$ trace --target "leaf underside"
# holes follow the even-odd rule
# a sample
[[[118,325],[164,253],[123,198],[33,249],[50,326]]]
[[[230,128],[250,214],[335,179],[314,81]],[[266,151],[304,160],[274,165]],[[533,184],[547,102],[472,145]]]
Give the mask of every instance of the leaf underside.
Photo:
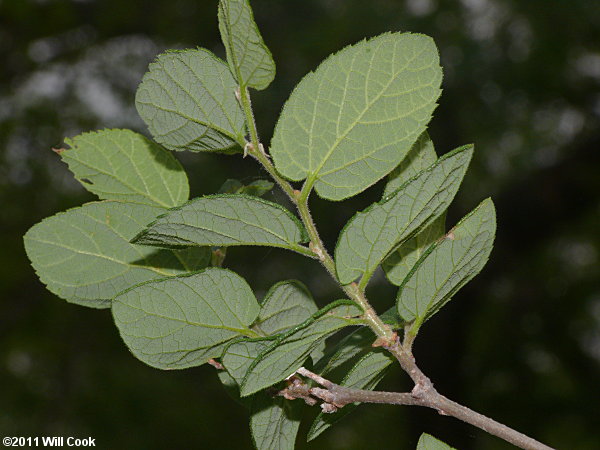
[[[113,317],[123,339],[134,355],[146,364],[163,369],[181,369],[200,365],[212,358],[220,357],[226,344],[239,336],[253,334],[249,327],[258,315],[259,305],[245,280],[231,271],[219,268],[210,268],[201,272],[158,280],[140,284],[120,294],[114,299],[112,307]]]
[[[451,447],[448,445],[428,434],[423,433],[420,438],[417,445],[416,450],[455,450],[454,447]]]
[[[336,270],[341,283],[348,284],[362,275],[367,282],[376,268],[394,248],[428,225],[445,211],[455,196],[472,156],[472,146],[465,146],[450,153],[441,158],[433,165],[405,183],[402,187],[382,201],[373,205],[352,217],[341,233],[335,251]]]
[[[82,134],[64,141],[72,148],[60,152],[61,159],[66,162],[78,181],[88,190],[102,199],[117,200],[167,208],[177,206],[187,201],[189,193],[187,176],[182,167],[172,154],[141,135],[129,130],[121,129],[104,130]]]
[[[261,309],[256,323],[253,327],[266,335],[274,335],[282,332],[302,323],[311,317],[318,309],[310,293],[304,284],[295,280],[288,280],[276,284],[270,288],[261,304]]]
[[[241,385],[241,395],[246,396],[268,387],[286,378],[297,370],[319,344],[332,334],[344,327],[361,323],[356,317],[362,312],[354,303],[347,301],[340,301],[332,303],[317,313],[310,320],[282,335],[268,346],[251,364]]]
[[[415,320],[420,323],[426,320],[434,314],[465,284],[481,271],[487,260],[492,249],[496,226],[496,222],[494,205],[490,199],[486,199],[474,210],[464,218],[440,240],[430,246],[411,271],[399,289],[397,301],[398,314],[408,321]]]
[[[437,156],[433,143],[427,131],[421,134],[417,140],[412,146],[410,150],[402,161],[393,171],[389,173],[382,197],[385,198],[392,194],[408,181],[422,171],[426,169],[436,162]]]
[[[346,48],[328,58],[313,72],[307,75],[297,86],[286,103],[275,129],[270,151],[277,169],[285,177],[294,181],[306,179],[321,197],[331,200],[341,200],[361,192],[384,176],[400,163],[429,121],[439,96],[442,76],[437,49],[432,39],[424,35],[405,33],[388,33]]]
[[[312,316],[316,314],[318,309],[308,289],[301,282],[294,280],[288,280],[276,284],[270,288],[261,304],[261,309],[252,329],[264,337],[255,339],[239,339],[231,343],[225,350],[222,361],[224,366],[237,383],[241,384],[250,366],[258,356],[272,345],[275,339],[283,339],[283,333],[299,326],[306,326],[311,320]]]
[[[250,425],[253,441],[258,450],[293,450],[295,446],[295,442],[300,423],[303,404],[299,401],[284,400],[282,397],[274,398],[263,392],[255,395],[252,402]]]
[[[446,212],[444,212],[429,225],[422,230],[414,237],[408,240],[386,258],[382,265],[387,278],[393,285],[400,286],[412,268],[427,249],[432,244],[445,233]]]
[[[129,240],[144,227],[145,223],[165,210],[147,205],[111,201],[89,203],[49,217],[32,227],[24,237],[25,247],[29,258],[41,281],[45,283],[50,291],[69,302],[97,308],[110,307],[110,300],[119,292],[140,282],[201,269],[209,264],[210,252],[205,247],[183,252],[156,249],[129,244]]]
[[[271,191],[274,186],[274,183],[267,180],[261,179],[256,180],[247,185],[245,185],[240,181],[236,179],[227,179],[220,188],[218,192],[220,194],[245,194],[260,197]]]
[[[324,356],[315,364],[314,371],[320,374],[325,375],[344,365],[366,351],[372,350],[371,344],[373,343],[376,337],[371,329],[367,327],[362,327],[353,331],[338,342],[334,347],[330,348]]]
[[[389,281],[393,284],[400,286],[403,280],[420,257],[431,244],[445,233],[446,212],[444,212],[428,226],[416,235],[408,240],[386,258],[381,265]],[[427,132],[424,132],[413,146],[405,159],[389,174],[387,183],[384,189],[383,198],[387,197],[420,172],[435,163],[437,156],[432,142]]]
[[[298,219],[286,209],[277,204],[252,196],[241,194],[218,194],[194,199],[179,207],[172,209],[149,224],[145,230],[135,237],[134,242],[140,244],[167,247],[206,246],[261,245],[297,249],[300,243],[306,241],[306,233]]]
[[[206,50],[202,49],[179,51],[169,51],[158,56],[155,62],[149,65],[149,70],[144,76],[136,94],[136,105],[138,112],[148,127],[150,132],[156,141],[171,150],[213,151],[230,150],[239,145],[244,145],[245,123],[244,115],[235,97],[237,84],[225,63]]]
[[[248,0],[220,0],[218,10],[219,28],[225,48],[230,69],[241,86],[246,86],[261,90],[266,88],[272,81],[275,75],[275,65],[270,52],[263,40],[254,19],[252,10]]]

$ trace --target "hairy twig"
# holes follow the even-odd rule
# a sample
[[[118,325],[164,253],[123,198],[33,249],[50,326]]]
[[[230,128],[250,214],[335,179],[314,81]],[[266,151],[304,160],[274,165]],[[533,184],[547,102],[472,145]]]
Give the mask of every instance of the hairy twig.
[[[364,293],[364,286],[353,283],[345,285],[340,283],[336,273],[334,260],[325,248],[309,210],[308,200],[313,184],[306,182],[301,191],[295,190],[290,183],[278,174],[266,151],[259,140],[248,90],[242,89],[238,98],[245,113],[250,134],[251,142],[243,148],[260,163],[287,195],[296,207],[310,238],[309,248],[349,298],[359,304],[364,311],[363,320],[377,336],[376,345],[384,348],[394,355],[402,367],[415,383],[411,393],[401,393],[363,390],[350,388],[338,385],[304,368],[298,369],[297,373],[313,381],[321,387],[311,387],[295,375],[288,379],[288,386],[276,394],[289,399],[302,399],[310,405],[316,404],[318,399],[322,401],[321,407],[324,412],[331,413],[350,403],[371,403],[424,406],[437,410],[439,414],[451,416],[477,427],[523,449],[540,450],[551,450],[551,448],[521,433],[457,403],[450,400],[438,393],[431,381],[417,366],[411,349],[415,336],[411,328],[406,328],[404,343],[390,326],[384,323],[368,301]]]

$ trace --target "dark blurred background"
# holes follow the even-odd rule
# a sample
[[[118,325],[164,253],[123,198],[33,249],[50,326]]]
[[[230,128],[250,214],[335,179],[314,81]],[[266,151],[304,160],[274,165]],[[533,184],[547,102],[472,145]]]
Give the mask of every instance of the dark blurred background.
[[[292,87],[328,54],[358,40],[390,30],[407,30],[433,35],[439,47],[444,68],[444,93],[429,129],[439,154],[473,141],[477,152],[448,220],[449,227],[485,197],[492,196],[498,208],[498,237],[488,266],[422,329],[415,350],[419,363],[441,392],[453,399],[561,449],[600,449],[600,171],[600,2],[593,0],[369,0],[252,0],[256,18],[277,63],[278,76],[267,91],[254,93],[254,102],[263,141],[268,143],[278,114]],[[134,91],[149,62],[165,48],[203,46],[223,56],[216,20],[217,0],[0,0],[0,393],[0,435],[95,437],[98,448],[126,449],[211,448],[251,449],[246,412],[222,392],[212,366],[166,373],[147,367],[128,354],[108,313],[70,305],[47,292],[31,270],[23,250],[22,234],[41,218],[93,199],[73,179],[51,148],[61,146],[64,137],[108,126],[146,131],[134,108]],[[426,409],[370,405],[362,408],[305,448],[319,449],[413,448],[420,433],[426,431],[461,449],[502,449],[510,446],[474,428]],[[299,256],[277,250],[236,248],[228,253],[227,264],[248,279],[260,297],[275,281],[295,277],[308,284],[320,304],[340,296],[321,268]],[[228,176],[248,180],[261,173],[250,158],[201,154],[177,154],[189,171],[194,196],[214,192]],[[312,207],[327,245],[332,248],[340,229],[353,212],[380,198],[381,184],[351,200],[334,204],[314,199]],[[394,292],[380,273],[368,292],[380,312],[392,304]],[[394,369],[380,386],[389,390],[410,388],[405,374]],[[283,196],[276,191],[268,198],[279,201]]]

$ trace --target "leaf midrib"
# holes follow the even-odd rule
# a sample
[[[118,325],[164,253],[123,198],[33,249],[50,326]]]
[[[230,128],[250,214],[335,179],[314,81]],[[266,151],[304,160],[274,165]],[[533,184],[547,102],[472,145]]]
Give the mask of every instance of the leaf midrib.
[[[406,64],[393,74],[383,88],[379,92],[365,107],[353,122],[334,142],[321,161],[321,162],[313,172],[307,179],[307,185],[312,187],[320,174],[320,171],[337,147],[347,135],[357,124],[366,112],[381,98],[383,94],[397,77],[399,73],[405,70],[412,61],[425,50],[421,50],[417,55],[408,58]],[[312,148],[309,146],[309,161],[312,161]],[[394,51],[391,65],[394,66],[395,62],[396,52]],[[380,50],[382,44],[380,43],[377,49],[373,53]],[[353,65],[357,55],[355,55],[352,62]],[[324,79],[322,78],[319,88],[323,83]],[[365,83],[367,83],[367,79],[365,79]],[[312,131],[309,135],[313,135]]]
[[[124,303],[116,299],[114,303],[119,303],[132,309],[143,312],[146,315],[134,321],[135,322],[146,319],[149,316],[176,322],[195,327],[214,329],[221,329],[237,333],[241,335],[254,337],[255,334],[248,328],[239,328],[229,327],[225,325],[211,325],[194,322],[187,319],[181,319],[170,317],[155,313],[151,313],[145,310],[141,307],[136,307],[128,303]],[[207,348],[213,346],[211,345],[204,347],[198,347],[201,348]],[[129,335],[133,337],[140,337],[136,335]],[[122,322],[129,324],[133,322]],[[174,334],[170,332],[167,336]],[[227,339],[221,342],[227,341]]]

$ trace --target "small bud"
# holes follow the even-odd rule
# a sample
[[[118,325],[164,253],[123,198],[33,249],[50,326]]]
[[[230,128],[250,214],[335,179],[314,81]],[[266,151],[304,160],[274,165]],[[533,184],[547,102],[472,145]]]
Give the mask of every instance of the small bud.
[[[322,412],[326,414],[328,414],[335,413],[338,409],[335,405],[328,403],[322,403],[321,406]]]
[[[207,363],[214,367],[218,370],[224,370],[225,368],[222,364],[214,359],[209,359]]]
[[[249,154],[247,153],[254,150],[254,147],[252,143],[248,141],[244,147],[244,151],[243,156],[244,158]]]
[[[324,260],[325,258],[323,251],[318,247],[316,246],[311,242],[309,244],[309,248],[320,260]]]

